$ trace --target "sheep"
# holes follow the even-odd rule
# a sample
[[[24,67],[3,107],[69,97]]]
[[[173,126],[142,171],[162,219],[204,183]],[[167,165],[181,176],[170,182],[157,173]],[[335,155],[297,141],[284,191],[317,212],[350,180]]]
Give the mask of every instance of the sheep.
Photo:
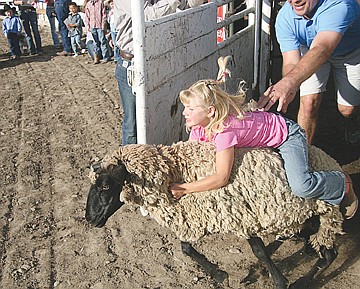
[[[190,141],[176,143],[170,146],[160,145],[127,145],[121,147],[111,155],[106,156],[90,175],[93,183],[90,188],[86,206],[86,221],[97,227],[104,226],[108,218],[125,203],[135,204],[145,209],[159,224],[167,227],[174,232],[181,241],[183,252],[207,268],[209,273],[219,282],[225,279],[227,273],[202,260],[201,255],[189,244],[208,234],[221,234],[232,233],[239,237],[247,239],[256,257],[266,265],[270,272],[276,289],[288,288],[288,280],[275,265],[266,251],[262,238],[270,236],[276,238],[291,237],[300,232],[308,220],[314,216],[319,216],[320,226],[316,234],[312,235],[308,241],[320,256],[318,260],[309,273],[292,284],[290,288],[306,288],[315,275],[329,266],[338,254],[334,245],[337,234],[343,234],[342,227],[343,219],[338,206],[333,206],[318,200],[304,200],[293,195],[288,185],[280,156],[273,149],[235,148],[235,160],[228,184],[221,189],[187,195],[179,200],[174,199],[168,189],[169,184],[176,182],[189,182],[203,178],[215,171],[215,148],[210,144]],[[340,165],[333,159],[317,147],[309,146],[309,162],[313,170],[341,170]]]

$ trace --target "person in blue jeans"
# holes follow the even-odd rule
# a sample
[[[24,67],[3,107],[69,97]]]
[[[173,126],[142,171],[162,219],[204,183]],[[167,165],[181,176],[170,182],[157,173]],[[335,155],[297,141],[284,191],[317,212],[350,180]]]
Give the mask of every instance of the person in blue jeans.
[[[132,65],[133,57],[133,43],[132,30],[131,7],[131,1],[127,0],[114,0],[114,12],[116,16],[115,22],[117,34],[116,39],[116,45],[119,49],[119,57],[117,62],[115,76],[117,80],[124,114],[122,126],[122,145],[138,143],[137,142],[136,109],[136,98],[132,91],[132,89],[127,80],[127,68]],[[144,0],[144,13],[146,21],[170,14],[175,13],[177,9],[184,9],[188,7],[195,7],[204,3],[204,0],[185,0],[187,1],[167,0],[152,1]]]
[[[137,144],[137,137],[136,133],[137,129],[136,124],[136,96],[132,93],[132,89],[127,80],[127,68],[132,65],[131,59],[126,59],[119,56],[116,67],[115,76],[117,80],[122,106],[124,112],[124,116],[122,124],[122,145],[131,144]]]
[[[59,38],[56,32],[55,20],[56,16],[54,4],[54,0],[45,0],[46,6],[46,13],[50,26],[51,34],[52,38],[55,48],[60,48],[60,43]]]
[[[72,50],[70,41],[70,37],[68,35],[68,31],[67,27],[64,22],[64,21],[68,16],[69,12],[69,8],[68,7],[71,1],[72,0],[55,0],[55,4],[54,2],[56,16],[59,24],[59,30],[61,37],[63,46],[63,50],[62,52],[58,52],[57,55],[62,56],[67,56],[71,54]]]
[[[115,63],[118,61],[119,57],[119,48],[115,45],[116,41],[117,32],[116,31],[115,19],[114,8],[114,4],[113,0],[105,0],[104,3],[106,6],[110,7],[110,10],[108,12],[108,21],[110,28],[110,33],[111,39],[113,46],[114,61]]]
[[[108,48],[108,42],[105,34],[107,27],[107,23],[106,8],[104,2],[101,0],[92,0],[87,2],[85,7],[86,25],[87,29],[92,33],[94,42],[94,64],[98,64],[100,60],[100,54],[102,57],[102,61],[107,63],[110,59]]]
[[[4,35],[7,39],[9,44],[11,55],[11,59],[16,59],[20,57],[21,53],[20,47],[19,44],[22,27],[21,21],[18,17],[14,15],[14,11],[8,4],[4,5],[4,10],[6,18],[3,20],[2,25],[2,30],[4,34]]]
[[[26,36],[26,40],[30,51],[30,55],[43,54],[43,50],[41,40],[40,34],[38,28],[38,23],[36,9],[32,4],[38,1],[22,0],[15,0],[14,3],[15,5],[19,5],[20,17]],[[33,38],[34,35],[34,40]],[[35,44],[34,42],[35,39]]]
[[[83,28],[83,21],[79,13],[78,12],[78,7],[76,3],[72,1],[69,5],[69,7],[70,13],[67,19],[68,34],[71,40],[71,44],[74,54],[73,58],[78,56],[78,49],[81,49],[81,54],[85,53],[85,45],[82,40],[81,38],[83,33],[82,26]]]

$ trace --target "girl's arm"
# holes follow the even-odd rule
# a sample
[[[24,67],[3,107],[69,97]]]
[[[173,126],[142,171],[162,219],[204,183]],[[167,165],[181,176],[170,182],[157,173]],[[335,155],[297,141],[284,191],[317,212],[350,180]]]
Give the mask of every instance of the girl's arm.
[[[181,184],[177,183],[171,184],[169,188],[171,192],[175,199],[180,199],[183,195],[195,192],[207,191],[208,190],[217,189],[227,184],[229,179],[233,164],[234,160],[234,146],[224,150],[216,153],[216,171],[214,174],[207,177],[201,180],[189,183],[183,183]]]

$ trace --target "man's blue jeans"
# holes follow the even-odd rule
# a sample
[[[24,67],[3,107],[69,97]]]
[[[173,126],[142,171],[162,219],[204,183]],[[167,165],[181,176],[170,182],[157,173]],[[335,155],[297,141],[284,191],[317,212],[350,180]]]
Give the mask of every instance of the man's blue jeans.
[[[108,43],[103,30],[100,28],[91,28],[91,34],[93,35],[94,43],[94,53],[99,56],[100,54],[100,47],[102,52],[102,57],[103,59],[108,61],[110,57],[110,55],[108,49]]]
[[[55,47],[60,45],[60,42],[58,36],[56,32],[55,21],[55,16],[52,14],[55,13],[55,8],[51,6],[47,6],[46,9],[46,14],[49,21],[51,32],[52,39]]]
[[[131,86],[128,85],[127,78],[127,69],[132,63],[120,57],[116,65],[116,70],[115,74],[118,84],[124,115],[122,126],[122,145],[131,144],[137,144],[136,119],[136,97],[133,95]]]
[[[72,51],[71,47],[70,38],[68,35],[68,30],[64,22],[64,20],[68,17],[69,13],[69,11],[68,7],[71,0],[55,0],[55,4],[54,4],[56,16],[59,24],[59,30],[61,37],[63,46],[65,51],[69,53],[73,52]]]
[[[339,171],[322,171],[310,172],[308,164],[308,145],[306,139],[305,131],[294,121],[286,119],[288,130],[288,137],[286,141],[277,148],[284,162],[284,166],[289,184],[293,192],[296,196],[308,199],[320,199],[334,205],[339,205],[345,193],[345,177],[343,173]]]
[[[30,53],[35,54],[36,52],[38,53],[42,53],[43,51],[42,47],[40,34],[38,28],[38,24],[37,15],[35,10],[31,10],[33,11],[21,11],[20,15],[26,36],[26,40],[30,51]],[[34,38],[34,40],[32,36],[31,31],[32,31]],[[35,45],[34,42],[35,39]]]

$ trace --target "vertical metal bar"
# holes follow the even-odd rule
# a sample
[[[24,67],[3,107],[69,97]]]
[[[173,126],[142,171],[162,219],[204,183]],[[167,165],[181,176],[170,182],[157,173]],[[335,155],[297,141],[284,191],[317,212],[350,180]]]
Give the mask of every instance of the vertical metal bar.
[[[147,143],[146,124],[146,118],[147,114],[146,107],[146,90],[145,83],[146,85],[145,72],[145,55],[144,50],[145,28],[144,3],[144,0],[132,0],[132,22],[133,36],[134,58],[134,66],[135,72],[134,81],[134,85],[136,97],[136,111],[137,133],[137,141],[139,144],[143,144]]]
[[[251,24],[252,20],[255,26],[254,47],[254,71],[252,88],[254,95],[258,94],[259,77],[259,73],[260,51],[260,43],[261,21],[261,12],[262,0],[249,0],[249,5],[251,2],[251,5],[255,6],[255,17],[250,17],[250,14],[249,17],[249,24]]]
[[[228,4],[229,8],[228,13],[231,15],[233,15],[234,11],[234,1],[232,1],[232,2]],[[234,23],[231,23],[229,26],[229,35],[227,36],[231,37],[234,33]]]
[[[268,83],[270,70],[271,58],[271,33],[272,14],[273,6],[272,8],[273,0],[263,0],[262,2],[261,33],[261,48],[260,52],[261,54],[260,59],[262,60],[260,64],[259,75],[259,91],[263,92],[266,90]]]

